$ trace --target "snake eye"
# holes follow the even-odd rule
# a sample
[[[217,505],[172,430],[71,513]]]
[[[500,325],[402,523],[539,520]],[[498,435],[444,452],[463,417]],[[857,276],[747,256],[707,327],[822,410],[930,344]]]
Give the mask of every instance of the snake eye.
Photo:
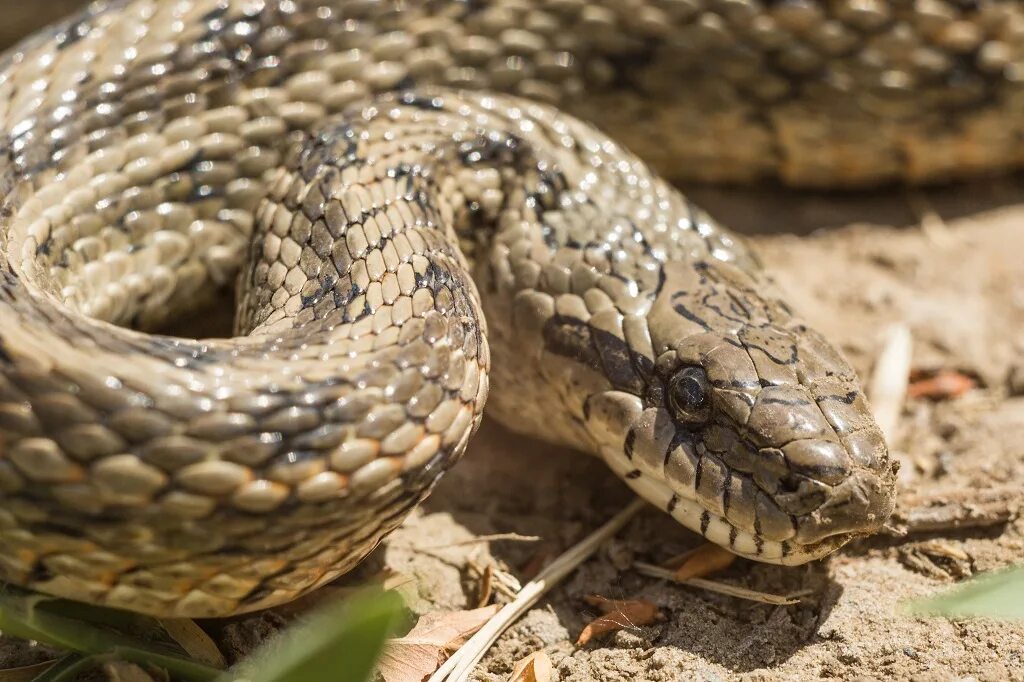
[[[690,422],[702,422],[706,420],[708,411],[708,389],[707,378],[704,370],[698,367],[685,367],[674,374],[669,383],[668,398],[670,405],[680,420]]]

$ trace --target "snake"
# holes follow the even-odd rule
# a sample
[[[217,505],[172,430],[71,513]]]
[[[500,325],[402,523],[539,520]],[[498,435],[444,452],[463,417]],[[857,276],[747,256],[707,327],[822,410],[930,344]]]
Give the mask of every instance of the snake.
[[[795,312],[749,246],[676,189],[686,181],[847,188],[953,180],[1013,168],[1024,158],[1024,8],[994,0],[117,0],[98,3],[15,46],[0,62],[0,580],[44,593],[164,617],[225,617],[287,602],[350,571],[420,503],[464,452],[485,411],[510,429],[600,457],[634,492],[710,542],[755,561],[798,566],[881,528],[895,505],[897,468],[849,361]],[[236,299],[232,336],[196,339],[169,332],[185,315],[207,316],[224,291]]]

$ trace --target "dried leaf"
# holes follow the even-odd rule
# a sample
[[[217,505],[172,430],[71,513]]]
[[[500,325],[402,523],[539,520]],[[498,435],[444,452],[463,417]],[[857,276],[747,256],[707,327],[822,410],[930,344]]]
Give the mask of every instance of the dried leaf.
[[[959,397],[977,387],[977,382],[971,377],[955,370],[940,370],[932,376],[913,380],[908,387],[907,394],[909,398],[926,398],[934,400],[944,400]]]
[[[653,603],[643,600],[615,600],[596,595],[586,597],[586,603],[601,609],[605,614],[592,621],[583,629],[576,642],[576,646],[582,646],[589,642],[593,637],[621,629],[649,624],[661,619],[662,615],[658,609]]]
[[[482,607],[488,604],[492,596],[493,564],[487,564],[484,569],[478,591],[477,607]]]
[[[412,630],[404,637],[392,640],[387,645],[379,661],[378,669],[385,682],[419,682],[432,673],[467,639],[478,630],[501,608],[498,604],[467,611],[439,611],[422,616]]]
[[[516,663],[508,682],[550,682],[553,671],[552,663],[545,651],[539,650],[522,659]]]
[[[160,619],[160,624],[170,637],[175,640],[189,656],[203,663],[222,670],[227,667],[226,659],[213,640],[194,620],[181,618]]]
[[[684,580],[705,577],[730,566],[737,559],[736,555],[713,543],[706,543],[690,553],[675,571],[676,580]]]

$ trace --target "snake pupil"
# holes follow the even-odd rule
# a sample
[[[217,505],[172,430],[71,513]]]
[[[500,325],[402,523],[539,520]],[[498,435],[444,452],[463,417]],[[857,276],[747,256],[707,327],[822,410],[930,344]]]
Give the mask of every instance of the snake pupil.
[[[706,375],[703,369],[696,367],[686,367],[675,374],[670,384],[669,397],[671,405],[679,417],[687,421],[703,421],[708,396]]]

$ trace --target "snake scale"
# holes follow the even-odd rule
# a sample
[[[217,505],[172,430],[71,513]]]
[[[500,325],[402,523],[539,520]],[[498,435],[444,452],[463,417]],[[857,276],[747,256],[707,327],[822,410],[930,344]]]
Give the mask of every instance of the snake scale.
[[[1018,2],[966,0],[135,0],[95,4],[73,19],[33,37],[4,56],[0,72],[0,579],[48,593],[163,616],[224,616],[285,602],[348,571],[412,510],[464,451],[484,409],[511,428],[601,456],[636,492],[705,538],[751,559],[792,565],[812,560],[879,528],[894,507],[895,469],[849,363],[789,309],[748,248],[661,178],[850,187],[890,181],[934,181],[1017,166],[1024,155],[1024,12]],[[159,333],[234,285],[236,337],[198,340]]]

